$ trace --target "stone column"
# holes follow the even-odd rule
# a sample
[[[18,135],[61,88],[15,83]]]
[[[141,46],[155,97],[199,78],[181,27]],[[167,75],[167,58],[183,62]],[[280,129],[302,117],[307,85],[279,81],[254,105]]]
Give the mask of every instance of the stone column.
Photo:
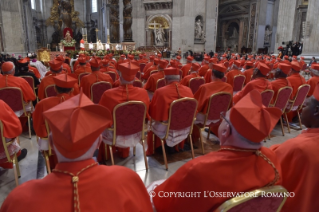
[[[318,46],[319,40],[319,26],[318,22],[319,12],[318,7],[319,9],[319,0],[309,0],[307,15],[306,23],[310,23],[310,27],[309,36],[304,36],[304,42],[302,55],[309,56],[319,56],[319,44]]]
[[[277,47],[282,46],[282,42],[286,42],[292,40],[293,38],[293,34],[294,24],[296,13],[296,8],[298,1],[299,0],[280,0],[279,7],[278,17],[277,32],[276,39],[275,52],[279,48]],[[314,0],[317,1],[319,0]]]
[[[217,34],[217,29],[218,13],[218,9],[219,1],[217,0],[206,0],[206,35],[205,50],[209,53],[212,49],[215,53],[216,50]]]
[[[119,0],[112,0],[110,4],[110,39],[111,43],[119,43],[120,39],[119,41],[120,34],[119,27]]]
[[[123,23],[123,0],[119,0],[119,24],[120,38],[119,42],[121,43],[124,39]]]
[[[246,35],[243,35],[244,29],[244,19],[242,19],[244,18],[240,19],[239,30],[239,36],[238,47],[237,52],[241,52],[241,49],[243,45],[243,36],[244,36]]]

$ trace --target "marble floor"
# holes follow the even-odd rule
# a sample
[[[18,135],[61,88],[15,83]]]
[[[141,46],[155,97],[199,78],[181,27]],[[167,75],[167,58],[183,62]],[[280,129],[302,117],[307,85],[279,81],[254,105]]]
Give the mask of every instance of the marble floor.
[[[138,174],[146,186],[155,180],[166,179],[176,172],[176,170],[191,159],[187,159],[168,164],[168,171],[165,170],[165,165],[162,165],[152,157],[147,157],[150,170],[146,171],[142,151],[142,146],[138,145],[136,149],[136,154],[135,158],[132,154],[128,158],[124,160],[114,156],[116,166],[117,165],[124,166],[133,170]],[[34,179],[42,179],[46,174],[45,166],[43,157],[39,153],[37,148],[36,137],[32,135],[32,139],[29,139],[27,134],[22,134],[20,137],[20,143],[22,148],[27,148],[28,153],[26,158],[19,162],[21,174],[21,178],[19,180],[19,184],[22,184],[27,181]],[[15,187],[14,175],[12,169],[4,170],[0,168],[0,207],[7,196]],[[291,133],[287,133],[287,129],[285,126],[285,136],[282,137],[280,125],[277,125],[271,134],[272,138],[265,143],[264,146],[269,147],[275,144],[280,144],[289,139],[297,136],[302,131],[293,130],[292,128]],[[209,140],[204,142],[216,142],[217,138],[211,135]],[[206,139],[207,133],[203,131],[204,138]],[[111,160],[107,161],[107,165],[111,165]]]

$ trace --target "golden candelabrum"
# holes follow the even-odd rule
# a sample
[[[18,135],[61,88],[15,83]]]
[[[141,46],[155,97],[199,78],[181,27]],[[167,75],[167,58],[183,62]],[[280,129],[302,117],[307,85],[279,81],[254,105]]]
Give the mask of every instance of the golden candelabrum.
[[[83,35],[83,39],[85,42],[86,44],[87,42],[87,35]]]
[[[110,44],[110,35],[107,35],[107,43]]]

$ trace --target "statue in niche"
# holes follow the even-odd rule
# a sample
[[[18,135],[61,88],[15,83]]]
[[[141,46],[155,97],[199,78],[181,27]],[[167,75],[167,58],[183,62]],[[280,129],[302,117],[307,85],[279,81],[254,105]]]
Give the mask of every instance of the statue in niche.
[[[234,27],[233,29],[233,33],[231,37],[229,38],[238,38],[239,34],[238,36],[238,32],[236,28]]]
[[[265,44],[269,44],[271,39],[272,31],[270,31],[268,26],[267,26],[265,31],[265,35],[264,42]]]
[[[164,44],[165,40],[166,41],[165,37],[165,33],[163,27],[162,29],[162,25],[160,25],[158,29],[154,28],[155,40],[155,44],[159,46],[165,45]]]
[[[72,7],[69,1],[61,1],[59,6],[60,20],[63,22],[60,25],[62,24],[62,29],[67,28],[71,28],[72,26],[72,19],[71,15]]]
[[[200,19],[198,19],[195,24],[195,39],[202,39],[203,31],[203,26]]]

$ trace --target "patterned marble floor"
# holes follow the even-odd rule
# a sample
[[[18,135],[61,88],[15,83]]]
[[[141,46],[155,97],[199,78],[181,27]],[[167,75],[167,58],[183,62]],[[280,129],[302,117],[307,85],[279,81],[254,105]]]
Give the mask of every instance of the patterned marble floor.
[[[165,166],[160,164],[158,161],[151,157],[147,158],[150,170],[146,171],[142,151],[142,146],[138,145],[136,149],[136,155],[134,158],[132,151],[130,156],[126,159],[121,159],[115,156],[115,164],[118,165],[124,166],[133,170],[139,175],[146,186],[155,180],[166,179],[176,172],[176,170],[191,159],[188,159],[168,164],[168,171],[165,170]],[[18,182],[22,184],[27,181],[34,179],[41,179],[46,175],[45,164],[42,155],[38,152],[35,135],[32,139],[28,139],[28,134],[24,134],[20,136],[21,148],[27,148],[28,152],[27,157],[20,162],[21,177]],[[15,188],[15,184],[13,170],[0,170],[0,207],[8,194]],[[269,147],[272,145],[282,143],[288,139],[297,136],[301,131],[292,130],[290,135],[285,127],[286,135],[282,136],[280,127],[278,124],[272,133],[273,138],[264,143],[264,146]],[[217,138],[211,135],[209,141],[204,142],[216,142]],[[207,133],[203,131],[204,138],[206,139]],[[108,160],[107,165],[112,164]]]

